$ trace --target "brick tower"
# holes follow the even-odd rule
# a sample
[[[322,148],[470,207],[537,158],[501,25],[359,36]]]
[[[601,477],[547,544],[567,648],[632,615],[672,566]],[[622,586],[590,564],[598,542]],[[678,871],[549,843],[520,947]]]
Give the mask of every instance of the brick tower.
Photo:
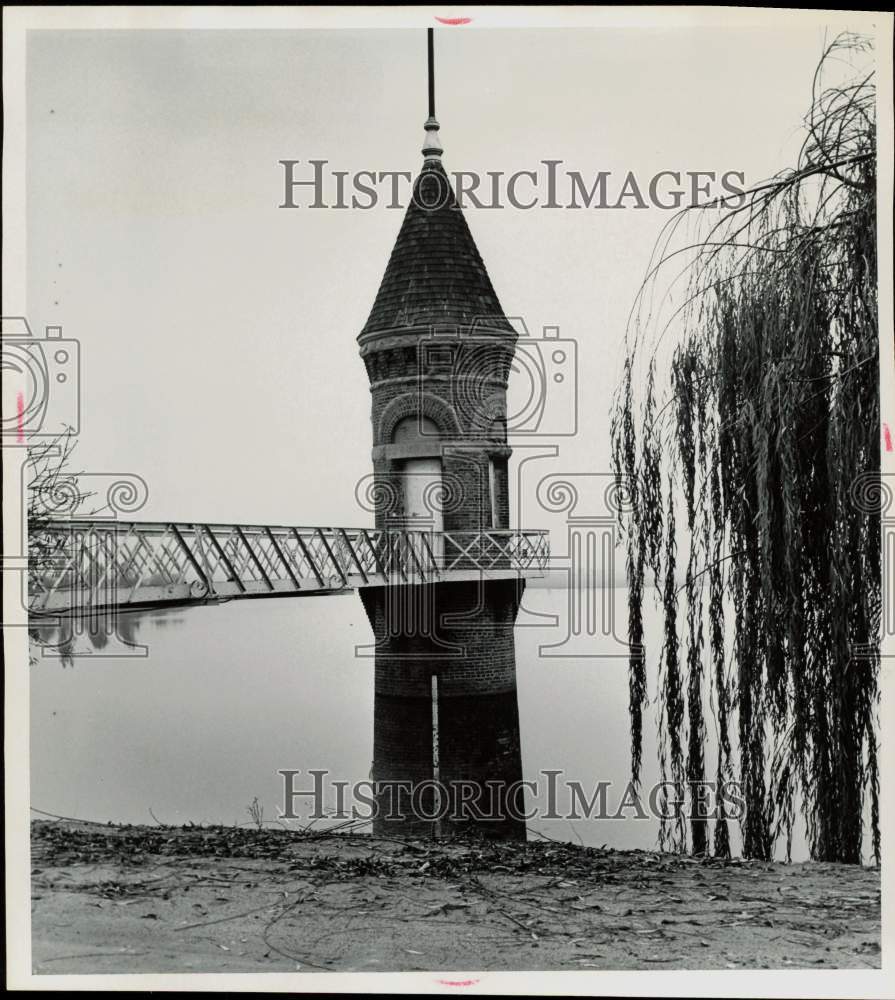
[[[429,33],[429,117],[425,124],[424,162],[371,312],[358,341],[371,386],[376,527],[384,544],[404,567],[387,586],[364,587],[360,593],[375,636],[374,779],[379,783],[405,783],[380,790],[375,832],[413,836],[475,831],[500,838],[525,838],[513,630],[524,582],[512,567],[506,543],[510,536],[507,464],[506,389],[517,334],[506,319],[444,169],[434,105],[432,37]]]

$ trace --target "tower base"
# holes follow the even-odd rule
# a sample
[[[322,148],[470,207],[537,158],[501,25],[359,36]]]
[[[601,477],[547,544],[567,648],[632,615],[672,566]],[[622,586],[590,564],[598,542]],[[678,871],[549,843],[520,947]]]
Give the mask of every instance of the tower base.
[[[360,592],[376,638],[373,776],[377,786],[374,834],[414,837],[472,835],[503,839],[526,839],[513,629],[525,581],[513,579],[364,588]]]

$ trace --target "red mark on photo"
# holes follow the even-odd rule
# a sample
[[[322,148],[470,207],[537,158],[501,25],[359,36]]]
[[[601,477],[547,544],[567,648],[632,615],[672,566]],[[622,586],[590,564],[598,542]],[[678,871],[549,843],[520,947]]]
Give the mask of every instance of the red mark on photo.
[[[19,391],[16,396],[17,412],[17,442],[21,444],[25,442],[24,427],[24,413],[25,409],[23,392]]]
[[[470,23],[472,19],[467,17],[448,18],[444,18],[436,16],[435,19],[441,23],[447,25],[455,26],[458,25],[464,25]]]
[[[888,453],[893,451],[893,445],[891,432],[888,423],[883,423],[883,433],[885,449]]]
[[[442,985],[454,987],[467,987],[475,985],[480,981],[477,979],[473,979],[457,981],[439,979],[435,981]]]

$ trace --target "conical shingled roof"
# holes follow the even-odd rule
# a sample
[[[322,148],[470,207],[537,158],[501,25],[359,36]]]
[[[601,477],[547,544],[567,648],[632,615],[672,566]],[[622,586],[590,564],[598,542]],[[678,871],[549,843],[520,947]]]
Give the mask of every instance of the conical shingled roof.
[[[371,312],[359,338],[381,331],[437,325],[467,329],[477,320],[489,329],[505,329],[513,334],[513,328],[506,319],[483,262],[440,160],[428,158],[414,184],[413,198],[407,210]]]

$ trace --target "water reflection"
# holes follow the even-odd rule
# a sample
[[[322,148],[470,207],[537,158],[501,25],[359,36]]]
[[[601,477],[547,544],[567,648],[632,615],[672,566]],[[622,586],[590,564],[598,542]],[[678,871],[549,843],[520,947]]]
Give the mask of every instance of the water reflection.
[[[521,592],[520,584],[513,579],[362,588],[361,598],[375,636],[374,771],[377,807],[372,830],[382,835],[441,836],[464,832],[502,839],[525,839],[524,811],[516,806],[522,773],[517,695],[514,628]]]
[[[31,778],[33,806],[53,813],[112,822],[153,823],[149,810],[165,823],[243,823],[256,796],[269,820],[278,816],[283,805],[282,769],[300,769],[299,785],[310,786],[309,770],[326,769],[333,779],[353,783],[369,780],[374,756],[374,660],[355,649],[370,649],[374,636],[357,594],[349,593],[314,600],[242,601],[224,605],[121,616],[130,639],[147,648],[147,656],[76,655],[74,670],[60,668],[60,659],[39,658],[31,669]],[[589,797],[597,781],[611,781],[608,799],[613,813],[630,775],[627,665],[612,646],[603,658],[544,658],[539,649],[563,637],[565,626],[540,623],[562,615],[568,599],[563,591],[528,588],[514,633],[522,775],[537,784],[537,794],[526,789],[525,808],[540,807],[540,816],[528,821],[528,835],[609,847],[653,849],[659,824],[652,818],[637,819],[629,809],[617,819],[551,819],[543,771],[559,771],[563,781],[579,781]],[[658,781],[652,705],[645,718],[643,787]],[[661,636],[662,619],[652,615],[646,619],[647,636]],[[792,856],[805,859],[804,839],[797,836]]]
[[[72,667],[78,659],[99,655],[110,656],[126,656],[142,647],[136,642],[142,619],[147,613],[113,613],[103,611],[79,616],[61,615],[31,616],[28,627],[29,655],[32,665],[42,659],[53,659],[59,661],[63,667]]]

